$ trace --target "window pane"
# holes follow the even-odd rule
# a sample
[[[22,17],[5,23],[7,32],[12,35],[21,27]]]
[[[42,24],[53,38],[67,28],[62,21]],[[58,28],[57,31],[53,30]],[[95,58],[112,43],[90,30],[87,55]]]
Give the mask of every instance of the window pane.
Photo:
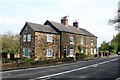
[[[93,39],[91,39],[91,45],[93,45]]]
[[[96,54],[96,47],[94,50],[94,54]]]
[[[91,54],[93,54],[93,48],[91,48]]]
[[[53,41],[53,37],[52,34],[47,34],[47,42],[52,42]]]
[[[88,49],[86,49],[86,56],[88,52]]]
[[[26,41],[26,35],[23,35],[23,41]]]
[[[53,55],[53,50],[54,49],[50,48],[48,49],[47,50],[47,57],[52,57]]]
[[[23,48],[23,56],[26,57],[30,58],[30,48]]]
[[[81,44],[85,43],[83,41],[83,36],[81,39]]]
[[[27,41],[31,41],[31,34],[28,34],[27,37]]]
[[[74,55],[74,49],[70,49],[70,57],[73,57]]]
[[[81,53],[85,52],[84,51],[84,49],[82,47]]]
[[[74,37],[72,36],[70,36],[70,44],[74,44]]]

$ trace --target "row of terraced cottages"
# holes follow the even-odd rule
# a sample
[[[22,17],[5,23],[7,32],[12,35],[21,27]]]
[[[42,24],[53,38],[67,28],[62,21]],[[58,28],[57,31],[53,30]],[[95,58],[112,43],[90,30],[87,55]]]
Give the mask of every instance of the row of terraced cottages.
[[[56,22],[47,20],[44,24],[45,25],[38,24],[36,23],[26,22],[23,28],[20,33],[21,37],[20,39],[21,49],[20,48],[22,55],[23,53],[23,57],[34,58],[34,60],[45,59],[54,58],[60,58],[75,57],[76,53],[78,53],[79,52],[78,47],[79,45],[81,48],[81,53],[83,53],[87,55],[91,55],[96,54],[97,42],[97,37],[85,29],[79,28],[78,22],[77,21],[73,22],[73,26],[69,25],[68,26],[68,21],[67,17],[62,17],[61,22],[61,23]]]

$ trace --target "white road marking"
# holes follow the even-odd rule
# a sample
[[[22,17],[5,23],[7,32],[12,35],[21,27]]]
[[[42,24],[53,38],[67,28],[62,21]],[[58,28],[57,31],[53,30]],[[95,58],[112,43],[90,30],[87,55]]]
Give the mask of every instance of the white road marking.
[[[98,65],[99,64],[94,64],[93,67],[97,67]]]
[[[80,70],[82,70],[88,68],[96,66],[95,65],[99,66],[98,65],[106,64],[104,63],[109,63],[109,62],[118,60],[118,58],[110,60],[103,62],[102,62],[95,64],[83,67],[71,70],[58,73],[49,75],[39,77],[31,79],[30,80],[42,79],[51,77],[59,75],[68,73]]]
[[[8,71],[0,71],[0,75],[2,73],[15,72],[19,71],[32,70],[44,68],[54,67],[66,65],[79,63],[85,62],[87,61],[81,61],[79,62],[66,64],[62,64],[58,65],[60,64],[56,65],[48,66],[42,67],[38,67],[25,69],[12,70]],[[114,56],[110,56],[112,57],[116,57],[116,55]]]

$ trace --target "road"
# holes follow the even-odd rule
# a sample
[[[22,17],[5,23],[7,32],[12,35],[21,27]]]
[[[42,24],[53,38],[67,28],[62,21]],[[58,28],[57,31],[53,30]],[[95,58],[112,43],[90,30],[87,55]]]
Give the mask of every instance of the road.
[[[2,77],[3,79],[1,80],[19,80],[17,79],[22,80],[65,80],[63,79],[72,80],[118,80],[118,79],[120,76],[120,69],[117,67],[120,67],[118,62],[120,62],[119,60],[119,56],[113,56],[111,57],[102,58],[86,61],[81,61],[73,63],[57,65],[42,67],[33,68],[25,69],[14,70],[1,72],[2,73]]]

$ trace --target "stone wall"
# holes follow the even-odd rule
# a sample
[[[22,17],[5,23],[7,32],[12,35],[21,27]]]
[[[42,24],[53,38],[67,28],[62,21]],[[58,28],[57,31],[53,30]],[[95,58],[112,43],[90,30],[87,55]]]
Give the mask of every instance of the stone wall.
[[[47,49],[51,47],[53,50],[53,57],[51,58],[60,58],[60,35],[56,34],[52,34],[53,36],[53,42],[47,42],[47,34],[49,33],[45,33],[35,32],[35,58],[36,60],[43,59],[47,59],[47,54],[46,56],[47,52]]]
[[[79,46],[85,51],[82,51],[87,54],[87,55],[91,55],[91,48],[93,48],[93,52],[94,54],[94,49],[96,49],[97,43],[97,39],[98,38],[89,36],[83,35],[74,34],[63,32],[61,34],[61,40],[62,44],[61,42],[61,47],[62,51],[61,49],[62,59],[63,57],[63,49],[66,48],[67,50],[67,57],[69,57],[70,51],[70,47],[73,47],[74,49],[74,55],[79,52],[78,47]],[[69,41],[71,34],[74,38],[74,44],[70,44],[70,39]],[[93,38],[93,45],[91,45],[91,38]],[[83,36],[83,44],[81,44],[81,39]],[[87,53],[86,53],[86,49],[87,49]]]
[[[25,26],[20,36],[20,50],[21,54],[23,54],[23,48],[30,48],[30,53],[31,57],[34,57],[34,53],[35,51],[34,50],[35,46],[34,42],[35,40],[34,35],[35,37],[34,32],[31,28],[32,27]],[[31,41],[23,41],[23,35],[28,35],[26,34],[31,34]],[[20,56],[22,57],[24,56]],[[27,29],[26,30],[26,28],[27,28]]]
[[[97,38],[96,37],[86,36],[86,47],[88,50],[88,54],[92,55],[91,54],[91,48],[93,48],[93,54],[95,54],[94,48],[95,50],[97,47]],[[93,45],[91,45],[91,37],[93,40]]]
[[[61,47],[62,51],[61,49],[62,59],[64,54],[63,53],[63,49],[66,48],[67,50],[67,57],[70,57],[70,48],[72,47],[74,50],[74,56],[75,56],[77,52],[78,54],[78,46],[80,46],[80,39],[81,35],[69,33],[63,32],[61,34],[61,39],[62,37],[61,41],[62,39],[61,43],[62,41],[61,45],[62,49]],[[70,44],[70,36],[73,36],[74,38],[74,44]]]

